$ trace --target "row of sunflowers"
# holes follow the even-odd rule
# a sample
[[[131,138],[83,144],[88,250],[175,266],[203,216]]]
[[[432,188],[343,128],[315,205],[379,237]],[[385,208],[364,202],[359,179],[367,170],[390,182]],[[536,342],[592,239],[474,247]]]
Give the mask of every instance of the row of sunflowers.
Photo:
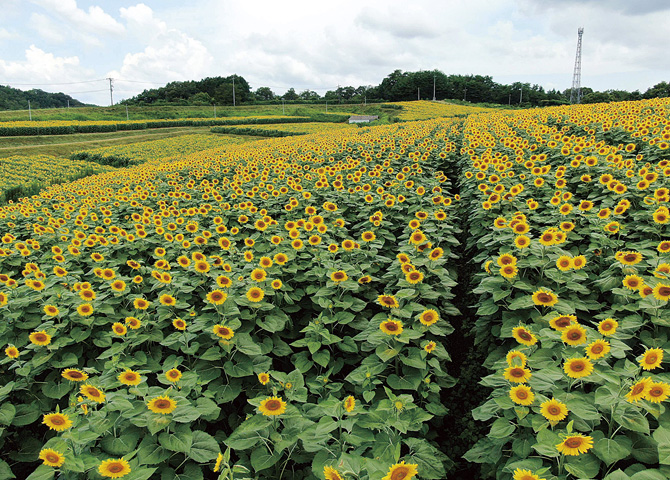
[[[34,479],[51,478],[59,471],[68,478],[211,478],[213,470],[221,478],[413,478],[444,478],[451,462],[439,443],[439,430],[449,412],[440,397],[456,381],[448,372],[447,336],[453,331],[449,320],[460,313],[453,303],[459,228],[453,185],[441,167],[456,158],[461,121],[433,121],[247,143],[218,154],[210,149],[177,161],[126,168],[50,188],[37,197],[1,207],[0,256],[0,336],[6,357],[0,361],[0,419],[4,451],[0,472]]]
[[[499,478],[533,480],[554,478],[657,479],[670,477],[670,414],[665,407],[670,395],[670,378],[664,367],[670,347],[666,308],[670,295],[670,239],[668,210],[670,163],[667,153],[670,136],[670,101],[662,100],[550,108],[544,110],[470,117],[466,122],[462,151],[464,166],[460,192],[471,223],[469,249],[482,270],[473,280],[473,293],[477,296],[476,331],[478,341],[493,345],[485,364],[491,373],[480,382],[491,390],[488,400],[472,412],[476,420],[487,422],[489,432],[466,455],[467,460],[488,465]]]

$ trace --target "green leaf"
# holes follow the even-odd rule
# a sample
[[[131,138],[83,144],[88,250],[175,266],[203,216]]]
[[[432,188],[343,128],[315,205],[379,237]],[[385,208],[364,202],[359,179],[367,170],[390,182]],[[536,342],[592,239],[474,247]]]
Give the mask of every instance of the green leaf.
[[[566,457],[565,469],[576,477],[579,478],[594,478],[598,475],[600,468],[600,463],[594,455],[588,453],[584,454],[581,454],[576,457]]]
[[[28,480],[50,480],[54,478],[55,474],[55,469],[52,467],[44,465],[40,465],[25,479]]]
[[[14,426],[23,426],[31,424],[37,420],[40,416],[41,412],[36,402],[32,404],[20,404],[15,406],[16,412],[11,424]]]
[[[211,435],[199,430],[197,430],[192,432],[192,445],[187,455],[195,461],[201,463],[207,462],[216,458],[220,452],[220,447],[216,440]]]
[[[583,420],[592,421],[600,420],[601,416],[600,412],[596,408],[593,404],[582,399],[578,398],[575,398],[570,400],[566,401],[567,409],[572,413]]]
[[[159,444],[168,450],[175,452],[188,453],[191,448],[192,440],[192,434],[188,428],[182,429],[178,432],[164,432],[159,435]]]
[[[523,295],[516,298],[511,302],[509,303],[508,308],[510,310],[516,310],[529,308],[533,307],[534,303],[531,295]]]
[[[267,418],[261,415],[256,415],[241,423],[225,441],[223,442],[228,446],[234,450],[245,450],[253,447],[261,441],[261,437],[266,435],[261,433],[263,430],[268,429],[270,424],[267,419]]]
[[[632,480],[667,480],[667,476],[663,474],[663,473],[656,469],[646,469],[636,473],[629,478]]]
[[[42,388],[42,392],[46,397],[54,399],[60,399],[65,395],[70,392],[71,388],[70,384],[63,382],[56,383],[54,382],[46,382]]]
[[[260,346],[255,342],[248,333],[239,333],[235,335],[235,344],[238,350],[247,355],[252,356],[262,355],[262,351]]]
[[[603,438],[595,442],[593,449],[593,453],[604,462],[608,466],[620,460],[624,459],[630,455],[632,450],[632,441],[625,436],[619,435],[613,439]]]
[[[171,456],[170,455],[169,451],[160,446],[153,437],[146,436],[141,442],[138,449],[137,458],[140,464],[155,465],[161,463]]]
[[[269,468],[276,464],[280,459],[283,453],[279,452],[276,452],[273,454],[268,451],[267,448],[257,448],[252,451],[250,458],[251,464],[253,468],[256,472]]]
[[[644,415],[638,411],[630,408],[620,408],[614,411],[613,418],[617,423],[627,429],[649,435],[649,423]]]
[[[10,467],[4,460],[0,460],[0,480],[10,480],[16,478],[16,477],[13,473]]]
[[[562,442],[562,440],[557,433],[545,428],[539,431],[537,435],[537,443],[532,447],[541,455],[552,457],[558,457],[559,453],[556,446]]]
[[[0,407],[0,425],[10,425],[16,413],[16,408],[10,403],[3,403]]]
[[[408,438],[402,441],[410,448],[410,453],[405,457],[408,463],[417,464],[422,478],[434,480],[442,479],[446,478],[446,471],[445,466],[450,469],[454,463],[443,453],[432,445],[426,440],[418,438]]]
[[[101,447],[109,454],[117,456],[121,456],[129,454],[135,447],[139,438],[139,434],[134,432],[120,434],[118,438],[111,436],[104,437],[101,441]]]
[[[288,318],[284,313],[277,309],[274,313],[264,316],[265,315],[260,315],[257,317],[256,324],[263,329],[272,333],[280,331],[284,329]]]
[[[498,418],[492,425],[489,434],[491,438],[499,439],[506,438],[512,435],[515,431],[516,427],[505,418]]]
[[[131,472],[122,478],[125,480],[149,480],[157,469],[157,468],[136,467],[131,470]]]
[[[617,471],[612,472],[605,477],[604,480],[628,480],[631,478],[620,469],[615,470]]]
[[[670,429],[663,426],[659,426],[654,432],[652,436],[658,443],[659,463],[663,465],[670,465]]]

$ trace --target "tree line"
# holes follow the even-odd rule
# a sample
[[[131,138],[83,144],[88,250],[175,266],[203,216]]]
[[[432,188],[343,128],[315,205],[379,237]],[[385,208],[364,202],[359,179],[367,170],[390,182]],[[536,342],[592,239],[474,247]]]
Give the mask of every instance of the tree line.
[[[503,104],[530,106],[544,106],[566,104],[570,102],[570,89],[560,91],[555,89],[545,90],[541,85],[519,82],[504,84],[494,82],[491,76],[477,75],[448,75],[438,70],[411,72],[395,70],[383,79],[379,85],[341,86],[322,95],[309,89],[298,92],[292,87],[282,94],[274,92],[270,87],[262,87],[252,90],[249,84],[242,76],[214,77],[196,81],[172,82],[161,88],[147,90],[136,96],[121,102],[128,105],[169,104],[196,105],[233,105],[233,92],[236,104],[271,104],[284,102],[293,103],[350,103],[406,101],[420,99],[457,100],[475,103]],[[581,103],[591,103],[633,100],[670,96],[670,84],[662,82],[643,92],[618,90],[595,91],[588,87],[581,87]]]
[[[7,86],[0,85],[0,110],[27,110],[29,106],[28,102],[30,102],[30,108],[36,109],[51,108],[80,107],[87,105],[63,93],[51,93],[38,89],[33,89],[26,91],[21,90]]]

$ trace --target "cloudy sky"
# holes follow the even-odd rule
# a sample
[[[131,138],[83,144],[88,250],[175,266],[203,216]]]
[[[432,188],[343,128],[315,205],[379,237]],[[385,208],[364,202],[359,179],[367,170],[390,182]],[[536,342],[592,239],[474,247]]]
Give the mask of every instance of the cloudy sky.
[[[447,74],[489,74],[499,83],[528,82],[562,90],[571,86],[578,27],[584,26],[582,72],[582,85],[597,89],[645,90],[658,82],[670,80],[670,65],[667,54],[667,27],[670,23],[670,0],[340,0],[336,2],[292,0],[146,0],[142,3],[125,0],[0,0],[0,84],[26,90],[33,88],[66,93],[85,102],[106,105],[110,102],[108,77],[114,78],[114,102],[171,81],[196,80],[209,76],[243,75],[254,90],[265,85],[281,95],[289,88],[314,90],[321,94],[340,85],[376,85],[395,68],[407,71],[439,69]]]

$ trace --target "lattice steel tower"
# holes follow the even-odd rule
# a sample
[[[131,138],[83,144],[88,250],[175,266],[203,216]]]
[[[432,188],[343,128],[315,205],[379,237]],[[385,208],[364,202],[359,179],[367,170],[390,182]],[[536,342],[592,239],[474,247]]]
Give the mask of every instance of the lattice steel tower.
[[[582,45],[583,27],[578,28],[578,38],[575,62],[572,85],[570,97],[570,103],[572,104],[577,103],[578,105],[581,101],[581,61]]]

